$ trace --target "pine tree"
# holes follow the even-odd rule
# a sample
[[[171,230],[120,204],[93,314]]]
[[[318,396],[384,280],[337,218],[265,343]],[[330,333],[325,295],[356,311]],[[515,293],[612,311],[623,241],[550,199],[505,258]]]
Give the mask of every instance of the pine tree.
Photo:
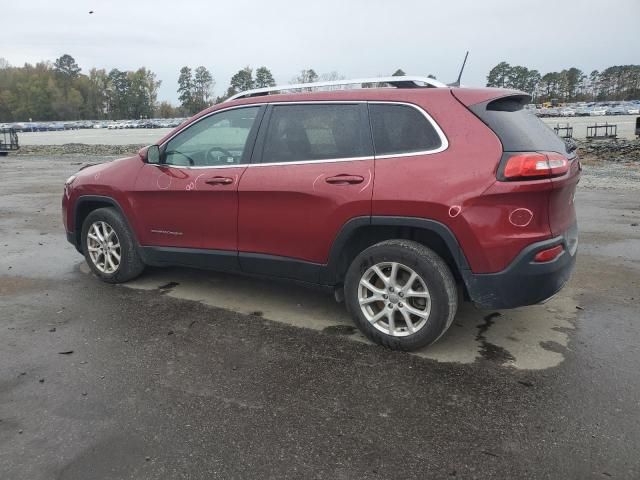
[[[276,85],[275,81],[271,72],[267,67],[261,65],[256,71],[255,84],[255,88],[259,88],[272,87]]]
[[[194,86],[191,69],[187,66],[181,68],[178,80],[178,97],[182,107],[188,112],[193,113],[194,111]]]

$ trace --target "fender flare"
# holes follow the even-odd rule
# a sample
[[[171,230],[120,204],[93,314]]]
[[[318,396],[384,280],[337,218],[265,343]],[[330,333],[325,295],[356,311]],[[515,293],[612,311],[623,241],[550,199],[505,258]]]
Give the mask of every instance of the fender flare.
[[[321,276],[321,283],[328,284],[334,284],[337,280],[341,254],[349,240],[358,229],[370,226],[386,226],[418,228],[432,232],[439,236],[445,243],[450,251],[458,269],[464,278],[470,269],[468,262],[453,232],[444,224],[435,220],[417,217],[393,216],[364,216],[352,218],[344,224],[334,240],[330,252],[327,267]]]
[[[81,236],[82,225],[79,225],[78,218],[80,207],[89,202],[97,202],[106,203],[113,207],[121,214],[136,242],[138,244],[137,238],[134,230],[131,226],[131,224],[124,211],[118,202],[118,201],[111,197],[99,195],[81,195],[76,200],[74,207],[73,214],[74,222],[73,243],[78,251],[82,253],[80,234]]]

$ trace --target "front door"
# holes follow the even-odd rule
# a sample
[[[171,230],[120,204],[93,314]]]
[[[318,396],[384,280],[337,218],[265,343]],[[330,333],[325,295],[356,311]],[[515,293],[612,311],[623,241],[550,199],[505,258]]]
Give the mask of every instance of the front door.
[[[258,273],[270,273],[297,278],[294,265],[288,274],[288,259],[326,265],[332,244],[338,231],[346,222],[355,217],[370,216],[374,174],[374,162],[365,104],[308,103],[304,104],[273,104],[265,115],[266,130],[261,132],[256,147],[257,163],[253,163],[242,176],[239,188],[239,247],[242,270]],[[273,265],[286,271],[269,272],[270,259]],[[284,263],[273,257],[289,257]]]
[[[197,121],[187,127],[161,146],[161,162],[157,165],[147,164],[141,170],[137,178],[133,196],[134,207],[138,213],[138,240],[142,246],[152,246],[237,251],[238,184],[249,160],[256,130],[263,107],[253,106],[216,112]]]

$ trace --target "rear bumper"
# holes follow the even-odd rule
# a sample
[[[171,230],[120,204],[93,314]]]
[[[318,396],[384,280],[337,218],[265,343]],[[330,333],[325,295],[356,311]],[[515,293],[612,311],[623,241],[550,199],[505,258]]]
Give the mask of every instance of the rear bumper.
[[[489,274],[474,274],[470,272],[463,275],[470,298],[479,308],[502,309],[519,307],[539,303],[551,297],[559,291],[569,279],[575,265],[578,241],[577,236],[577,226],[574,226],[563,235],[555,238],[532,244],[525,248],[507,268],[500,272]],[[555,259],[549,262],[539,263],[533,261],[535,254],[542,250],[550,248],[560,244],[564,245],[564,251]]]

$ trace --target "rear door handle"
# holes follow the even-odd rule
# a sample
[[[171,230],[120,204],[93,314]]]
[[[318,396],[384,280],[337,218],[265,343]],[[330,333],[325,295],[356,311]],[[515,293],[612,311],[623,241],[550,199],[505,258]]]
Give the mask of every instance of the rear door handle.
[[[364,182],[364,177],[357,175],[342,174],[335,176],[326,178],[325,181],[326,183],[338,185],[357,184]]]
[[[229,177],[225,177],[217,176],[205,180],[205,183],[211,185],[228,185],[233,183],[233,179]]]

